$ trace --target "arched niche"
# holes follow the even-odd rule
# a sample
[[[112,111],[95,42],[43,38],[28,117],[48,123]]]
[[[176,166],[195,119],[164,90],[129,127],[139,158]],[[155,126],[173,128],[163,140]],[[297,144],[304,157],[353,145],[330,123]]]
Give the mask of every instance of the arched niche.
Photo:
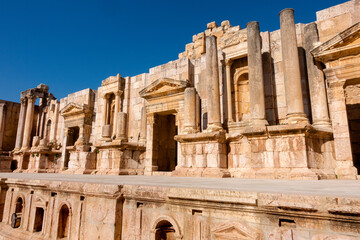
[[[250,102],[249,87],[249,83],[248,70],[249,69],[246,68],[242,69],[237,69],[234,75],[234,80],[235,102],[235,116],[236,122],[243,122],[249,120],[250,116]]]

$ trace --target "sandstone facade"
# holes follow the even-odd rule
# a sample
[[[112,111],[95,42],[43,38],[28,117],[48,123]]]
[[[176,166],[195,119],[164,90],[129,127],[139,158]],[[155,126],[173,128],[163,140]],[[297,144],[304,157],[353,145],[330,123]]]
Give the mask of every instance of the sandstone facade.
[[[360,0],[351,1],[317,12],[317,21],[309,24],[294,23],[294,9],[285,9],[280,12],[280,30],[272,32],[260,31],[261,23],[251,22],[243,29],[224,20],[219,27],[215,22],[208,23],[206,31],[193,36],[193,41],[187,45],[177,60],[152,68],[146,73],[134,77],[111,76],[102,81],[98,90],[85,89],[58,100],[49,91],[49,86],[42,84],[21,93],[21,104],[0,100],[0,170],[24,173],[61,173],[66,174],[175,176],[289,179],[359,179],[360,164]],[[359,200],[345,198],[307,197],[272,195],[255,195],[225,191],[221,193],[208,190],[194,191],[187,189],[61,183],[55,182],[9,180],[3,182],[0,197],[0,206],[3,222],[0,227],[4,240],[13,237],[28,239],[99,239],[150,239],[359,239]],[[296,224],[301,230],[294,230]]]

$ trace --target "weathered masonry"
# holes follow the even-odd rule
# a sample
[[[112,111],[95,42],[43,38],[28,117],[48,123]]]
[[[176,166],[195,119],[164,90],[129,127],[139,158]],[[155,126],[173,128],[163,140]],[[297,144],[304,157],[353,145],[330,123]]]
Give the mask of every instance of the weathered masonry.
[[[229,21],[223,21],[219,27],[215,22],[209,23],[206,31],[193,36],[193,42],[186,45],[185,52],[179,54],[179,59],[151,69],[148,73],[132,77],[111,76],[104,80],[97,90],[86,89],[69,95],[59,101],[49,91],[49,87],[43,84],[21,93],[21,104],[0,101],[0,126],[1,170],[20,172],[54,172],[82,174],[121,174],[256,178],[309,179],[356,179],[360,166],[359,106],[360,102],[360,60],[359,56],[360,26],[359,1],[353,0],[317,13],[317,21],[309,24],[294,24],[294,9],[285,9],[279,13],[280,29],[273,32],[261,31],[259,22],[249,22],[244,30],[239,26],[231,26]],[[34,104],[40,98],[39,105]]]
[[[0,182],[0,239],[132,239],[136,240],[189,239],[265,239],[360,240],[360,198],[356,190],[350,194],[327,195],[319,189],[320,193],[290,194],[286,192],[242,191],[234,189],[229,185],[214,190],[212,184],[255,179],[284,179],[280,181],[269,180],[275,187],[296,180],[308,180],[315,184],[321,182],[310,180],[330,179],[323,188],[346,189],[348,185],[338,179],[348,179],[347,184],[358,184],[360,167],[360,0],[352,0],[316,13],[317,21],[307,24],[295,23],[293,9],[285,9],[279,13],[280,29],[272,32],[260,31],[261,23],[249,22],[244,29],[224,21],[219,26],[214,22],[209,23],[205,31],[195,35],[178,59],[150,69],[148,73],[131,77],[111,76],[102,81],[98,90],[87,89],[73,93],[62,99],[57,99],[45,84],[23,91],[19,103],[0,100],[0,173]],[[124,177],[131,180],[144,179],[142,184],[103,183],[103,179],[114,177],[105,175],[144,175]],[[155,186],[158,179],[171,182],[182,181],[191,189],[183,185]],[[224,179],[188,178],[190,177],[234,178]],[[190,183],[196,179],[203,181],[198,185]],[[206,188],[199,186],[206,181],[210,181]],[[32,173],[30,178],[24,173]]]
[[[360,240],[360,195],[356,192],[352,196],[325,194],[321,191],[302,195],[286,193],[281,190],[277,193],[252,191],[244,191],[224,189],[208,189],[192,183],[192,188],[157,186],[124,185],[66,182],[66,174],[62,181],[5,179],[1,182],[0,233],[0,239],[82,239],[91,240],[95,239],[158,240],[177,240],[184,239],[209,240],[235,239],[258,240],[262,239],[271,240],[285,239],[294,240],[304,239],[319,240]],[[288,184],[290,181],[280,183],[273,180],[271,185],[277,187],[281,184]],[[343,187],[349,184],[353,185],[354,181],[338,183]],[[144,179],[148,184],[152,181]],[[161,177],[166,181],[168,177]]]

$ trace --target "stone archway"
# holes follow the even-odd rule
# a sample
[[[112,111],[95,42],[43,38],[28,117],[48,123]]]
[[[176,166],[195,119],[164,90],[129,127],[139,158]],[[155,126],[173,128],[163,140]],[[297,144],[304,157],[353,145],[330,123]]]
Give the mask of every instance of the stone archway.
[[[60,209],[59,212],[58,217],[57,236],[57,238],[61,238],[60,239],[69,237],[71,220],[71,210],[68,206],[67,204],[63,204]]]
[[[160,216],[160,217],[156,219],[156,220],[152,226],[151,235],[151,240],[178,240],[182,239],[182,235],[181,234],[180,229],[176,221],[172,218],[168,216]]]

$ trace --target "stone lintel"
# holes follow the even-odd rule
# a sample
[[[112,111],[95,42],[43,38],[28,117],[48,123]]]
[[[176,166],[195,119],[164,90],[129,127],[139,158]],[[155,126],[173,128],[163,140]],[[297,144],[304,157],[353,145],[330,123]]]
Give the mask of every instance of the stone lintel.
[[[196,142],[213,141],[222,143],[225,142],[225,132],[221,131],[216,131],[218,132],[205,132],[190,134],[178,135],[174,137],[175,140],[181,143],[190,142]]]

